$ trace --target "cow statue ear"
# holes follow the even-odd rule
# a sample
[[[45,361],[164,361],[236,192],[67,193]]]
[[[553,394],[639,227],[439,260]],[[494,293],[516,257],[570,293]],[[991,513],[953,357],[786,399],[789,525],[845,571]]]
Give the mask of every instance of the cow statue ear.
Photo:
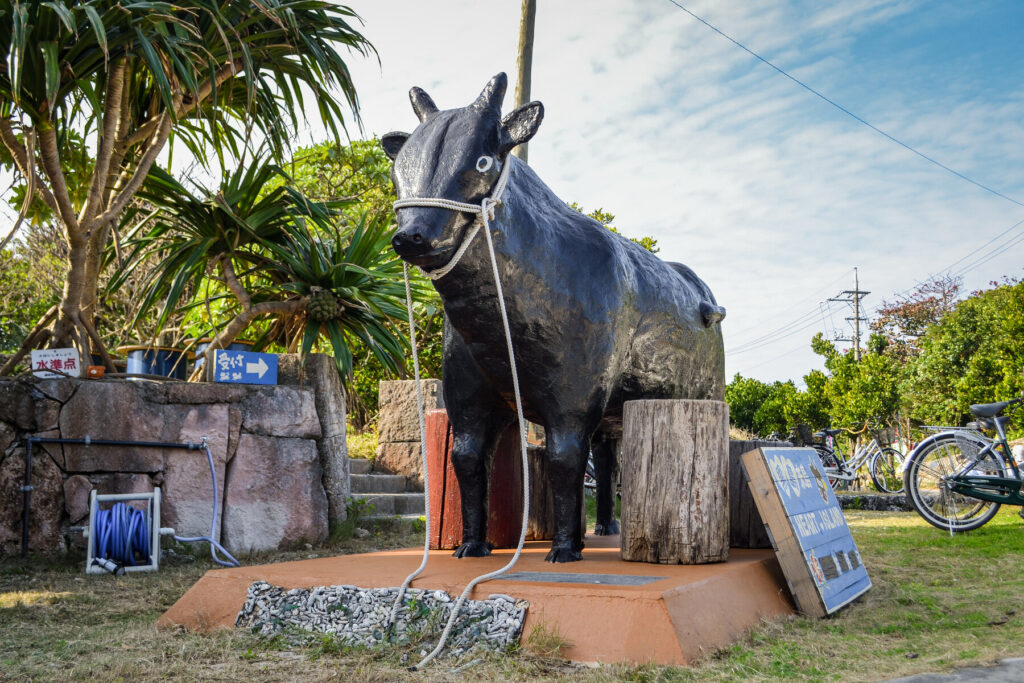
[[[381,145],[388,157],[394,162],[400,150],[409,137],[409,133],[399,132],[386,133],[381,139]]]
[[[522,106],[513,111],[503,118],[501,122],[502,139],[500,152],[502,156],[516,146],[530,140],[536,133],[543,119],[545,109],[540,101],[533,101]]]

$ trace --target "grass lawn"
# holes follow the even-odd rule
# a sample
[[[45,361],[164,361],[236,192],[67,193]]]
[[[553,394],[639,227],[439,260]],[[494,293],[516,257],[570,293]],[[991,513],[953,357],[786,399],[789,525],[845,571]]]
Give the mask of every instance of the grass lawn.
[[[348,680],[363,681],[484,679],[613,681],[806,680],[874,681],[912,673],[991,663],[1005,657],[1024,655],[1024,525],[1015,508],[1006,508],[984,528],[954,538],[930,526],[913,513],[849,512],[848,519],[874,585],[868,595],[833,618],[818,620],[795,617],[762,625],[736,645],[712,655],[693,668],[611,665],[594,668],[566,663],[555,655],[541,656],[524,651],[486,657],[461,675],[452,675],[449,663],[434,664],[421,674],[406,673],[398,652],[354,651],[325,638],[303,647],[289,648],[279,641],[263,641],[245,631],[222,631],[209,636],[155,630],[156,618],[212,565],[199,551],[192,562],[165,565],[158,574],[86,577],[80,556],[37,556],[24,563],[20,558],[0,558],[0,680],[119,680],[288,681]],[[248,564],[422,544],[422,535],[383,522],[365,539],[341,537],[321,549],[244,558]],[[533,641],[535,646],[558,644],[549,634]]]

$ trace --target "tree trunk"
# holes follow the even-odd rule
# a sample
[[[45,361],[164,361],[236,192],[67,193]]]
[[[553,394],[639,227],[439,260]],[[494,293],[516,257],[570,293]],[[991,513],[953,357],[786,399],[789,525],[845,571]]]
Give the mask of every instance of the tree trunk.
[[[332,356],[316,353],[308,356],[302,366],[301,375],[307,381],[313,392],[322,432],[318,445],[318,449],[323,472],[323,482],[328,501],[328,517],[330,524],[346,520],[346,499],[350,496],[349,475],[349,462],[346,437],[346,396],[339,372]]]
[[[545,448],[529,447],[528,458],[530,478],[530,504],[526,540],[553,540],[555,531],[554,506],[554,492],[549,474],[549,464]],[[586,531],[586,494],[581,499],[581,527]],[[516,456],[519,457],[518,440],[515,445]]]
[[[645,400],[626,402],[623,414],[622,499],[621,544],[623,560],[673,564],[698,564],[726,561],[729,549],[728,406],[724,402],[709,400]]]
[[[76,317],[80,314],[83,294],[89,286],[88,277],[88,255],[89,245],[87,241],[73,238],[69,235],[68,271],[57,318],[49,345],[52,348],[70,347],[78,336]],[[94,290],[97,284],[93,282],[92,286]]]

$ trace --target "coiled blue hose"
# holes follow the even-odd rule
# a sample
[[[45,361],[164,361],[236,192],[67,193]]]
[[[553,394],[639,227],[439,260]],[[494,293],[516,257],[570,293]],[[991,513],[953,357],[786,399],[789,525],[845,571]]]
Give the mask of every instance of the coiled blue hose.
[[[121,501],[108,510],[98,510],[95,522],[96,539],[96,557],[114,560],[122,565],[137,566],[136,555],[142,564],[149,564],[151,549],[149,531],[145,512],[131,507]]]
[[[146,512],[131,507],[119,501],[108,510],[98,510],[92,532],[96,539],[96,557],[113,560],[123,566],[136,566],[138,560],[147,565],[150,561],[150,525],[147,521]],[[216,563],[228,567],[237,567],[241,564],[219,543],[214,540],[218,524],[219,512],[219,502],[217,492],[217,479],[212,454],[204,438],[202,445],[208,458],[213,486],[213,514],[209,536],[184,537],[175,535],[174,540],[186,543],[204,541],[210,543],[211,557]],[[218,556],[219,550],[227,559]]]

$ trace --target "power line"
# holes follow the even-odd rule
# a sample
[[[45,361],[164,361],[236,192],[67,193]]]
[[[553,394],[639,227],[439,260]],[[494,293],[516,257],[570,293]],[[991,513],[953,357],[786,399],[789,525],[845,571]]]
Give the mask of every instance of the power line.
[[[798,327],[794,326],[780,329],[775,332],[779,333],[756,343],[750,342],[746,345],[725,350],[726,356],[733,356],[764,348],[784,339],[806,330],[817,325],[818,321],[815,317],[808,320]]]
[[[748,341],[738,344],[726,350],[726,353],[735,353],[744,351],[754,347],[762,346],[764,342],[769,341],[780,333],[785,332],[800,324],[808,321],[815,322],[818,312],[815,310],[811,310],[795,319],[757,337]]]
[[[782,358],[793,354],[801,350],[807,349],[808,343],[803,343],[796,347],[753,365],[748,366],[744,369],[748,371],[755,369],[776,361]]]
[[[938,274],[945,274],[951,277],[960,277],[981,265],[1006,252],[1012,247],[1024,240],[1024,232],[1014,236],[981,255],[956,271],[952,270],[954,266],[961,264],[999,240],[1014,230],[1024,225],[1024,220],[1021,220],[945,267],[937,271]],[[913,286],[892,294],[892,298],[899,299],[907,296],[916,288],[924,285],[926,281],[917,281]],[[885,301],[882,301],[873,308],[873,313],[878,313]],[[928,278],[934,278],[936,274],[929,274]]]
[[[1022,219],[985,243],[944,268],[941,272],[948,272],[955,266],[966,260],[972,256],[1008,233],[1024,224],[1024,219]]]
[[[820,287],[815,294],[801,299],[792,305],[778,312],[774,317],[780,317],[788,313],[793,310],[806,305],[809,301],[819,301],[820,307],[820,297],[824,292],[832,290],[832,286],[836,283],[847,278],[848,275],[852,273],[853,269],[851,268],[840,275],[833,280]],[[760,329],[773,318],[765,317],[747,327],[730,332],[734,335],[742,335],[753,330]]]
[[[699,16],[675,0],[667,0],[672,4],[749,54],[809,92],[891,141],[931,163],[964,180],[990,193],[1020,206],[1024,207],[1024,203],[1012,198],[957,171],[887,133],[792,75],[736,40]]]

